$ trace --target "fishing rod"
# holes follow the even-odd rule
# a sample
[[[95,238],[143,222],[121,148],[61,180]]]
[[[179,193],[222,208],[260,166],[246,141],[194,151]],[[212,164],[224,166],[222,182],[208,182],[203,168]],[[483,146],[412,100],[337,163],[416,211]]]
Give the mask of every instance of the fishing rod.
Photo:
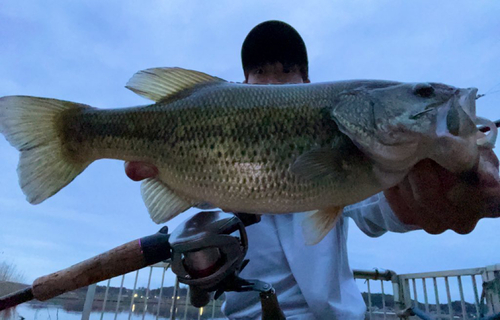
[[[61,294],[146,267],[162,261],[169,260],[172,270],[176,274],[179,281],[190,286],[190,300],[192,305],[199,308],[207,305],[212,297],[216,299],[228,291],[240,292],[255,291],[259,293],[261,303],[263,320],[282,320],[286,319],[279,305],[274,289],[270,284],[254,279],[242,279],[239,274],[249,261],[244,259],[248,248],[248,244],[245,227],[259,221],[241,215],[215,211],[201,212],[183,222],[169,235],[167,227],[162,227],[158,233],[132,241],[65,269],[36,279],[31,286],[0,298],[0,311],[34,299],[45,301]]]

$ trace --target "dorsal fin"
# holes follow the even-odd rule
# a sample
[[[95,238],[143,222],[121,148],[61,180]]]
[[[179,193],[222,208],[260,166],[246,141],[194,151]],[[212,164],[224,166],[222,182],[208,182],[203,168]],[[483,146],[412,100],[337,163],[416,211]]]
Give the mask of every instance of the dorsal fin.
[[[126,87],[137,94],[146,98],[157,102],[162,100],[171,95],[199,84],[206,83],[210,83],[225,82],[225,80],[215,77],[209,75],[201,72],[174,67],[175,68],[154,68],[143,70],[138,72],[130,79],[126,85]]]

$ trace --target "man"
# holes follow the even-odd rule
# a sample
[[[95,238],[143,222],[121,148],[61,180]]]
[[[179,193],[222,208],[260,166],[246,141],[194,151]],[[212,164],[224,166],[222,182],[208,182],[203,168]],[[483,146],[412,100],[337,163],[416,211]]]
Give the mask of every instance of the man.
[[[500,203],[500,186],[498,172],[498,160],[491,150],[481,150],[481,158],[475,170],[468,174],[469,181],[462,181],[462,176],[451,174],[430,160],[419,162],[403,182],[393,188],[359,203],[345,208],[343,216],[332,231],[316,246],[305,246],[301,225],[304,214],[263,215],[261,222],[248,227],[249,249],[247,256],[251,261],[241,274],[243,278],[260,280],[271,283],[276,290],[280,304],[288,319],[363,319],[366,307],[355,283],[348,262],[346,245],[348,225],[347,217],[351,217],[362,231],[371,236],[379,236],[387,231],[402,232],[420,228],[434,234],[450,229],[460,233],[471,232],[480,218],[497,214]],[[306,48],[301,37],[291,26],[279,21],[267,21],[255,27],[248,35],[243,44],[242,55],[245,83],[255,84],[309,83],[308,66]],[[225,314],[231,319],[260,319],[260,305],[258,294],[250,293],[228,293],[224,309]],[[145,163],[130,163],[126,165],[127,175],[135,181],[156,175],[158,169]]]

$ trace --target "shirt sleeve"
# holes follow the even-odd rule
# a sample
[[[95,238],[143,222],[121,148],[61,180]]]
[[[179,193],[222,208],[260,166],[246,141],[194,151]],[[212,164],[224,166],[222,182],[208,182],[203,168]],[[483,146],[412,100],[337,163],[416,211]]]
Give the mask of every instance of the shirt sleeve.
[[[390,207],[383,193],[379,193],[358,203],[348,206],[344,208],[344,216],[352,218],[360,229],[369,236],[374,237],[378,237],[389,231],[403,233],[408,231],[420,229],[418,226],[405,224],[398,219]]]

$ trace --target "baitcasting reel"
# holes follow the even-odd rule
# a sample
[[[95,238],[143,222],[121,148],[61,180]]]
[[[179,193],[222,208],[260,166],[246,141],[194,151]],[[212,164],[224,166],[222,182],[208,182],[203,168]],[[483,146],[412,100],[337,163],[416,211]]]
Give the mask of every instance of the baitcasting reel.
[[[169,241],[172,253],[171,259],[172,263],[172,271],[177,275],[180,282],[190,286],[190,297],[192,305],[199,307],[204,306],[210,302],[211,292],[215,292],[214,299],[218,298],[224,291],[256,291],[260,293],[262,308],[262,319],[286,319],[279,306],[274,290],[271,285],[257,280],[249,280],[241,279],[238,275],[250,260],[244,260],[248,247],[248,243],[244,223],[235,215],[217,211],[201,212],[179,225],[170,235]],[[242,215],[242,219],[248,224],[256,223],[246,216]]]
[[[179,282],[186,284],[201,290],[212,291],[217,290],[222,282],[229,276],[236,273],[242,266],[248,247],[246,234],[243,223],[234,215],[222,212],[214,211],[210,212],[201,212],[179,225],[170,235],[169,241],[172,252],[172,271],[178,276]]]

